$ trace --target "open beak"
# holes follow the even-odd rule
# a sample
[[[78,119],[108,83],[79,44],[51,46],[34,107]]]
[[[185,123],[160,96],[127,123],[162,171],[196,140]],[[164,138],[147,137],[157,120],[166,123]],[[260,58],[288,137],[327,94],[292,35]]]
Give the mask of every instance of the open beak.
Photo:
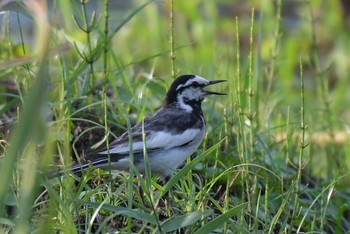
[[[226,93],[222,93],[210,91],[205,90],[206,94],[209,95],[209,94],[216,95],[227,95]],[[210,81],[208,85],[205,86],[208,86],[219,83],[226,82],[226,80],[216,80],[214,81]]]

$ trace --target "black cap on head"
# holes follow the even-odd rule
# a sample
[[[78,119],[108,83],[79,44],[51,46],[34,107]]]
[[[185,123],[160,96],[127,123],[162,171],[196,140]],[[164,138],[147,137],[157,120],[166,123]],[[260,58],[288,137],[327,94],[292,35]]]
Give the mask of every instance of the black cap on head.
[[[184,84],[189,80],[195,77],[195,75],[182,75],[178,77],[173,81],[173,82],[170,87],[166,95],[165,102],[167,104],[169,104],[177,101],[177,89],[179,85]]]

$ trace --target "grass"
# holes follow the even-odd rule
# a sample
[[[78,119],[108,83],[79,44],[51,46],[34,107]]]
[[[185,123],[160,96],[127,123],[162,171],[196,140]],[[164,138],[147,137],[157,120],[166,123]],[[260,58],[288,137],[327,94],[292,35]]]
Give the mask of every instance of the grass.
[[[322,3],[318,1],[277,1],[277,3],[249,1],[244,5],[227,1],[135,1],[122,10],[108,8],[112,1],[104,0],[94,14],[88,10],[92,2],[53,1],[50,34],[45,33],[49,26],[42,23],[46,16],[46,7],[39,0],[37,5],[15,5],[18,12],[13,10],[1,15],[5,33],[1,37],[0,88],[1,139],[0,174],[0,232],[9,233],[50,232],[77,233],[136,232],[145,233],[350,233],[350,175],[348,90],[349,84],[347,77],[350,68],[347,57],[349,35],[339,2]],[[202,105],[207,122],[207,134],[199,150],[163,185],[148,170],[143,178],[132,166],[129,174],[114,174],[108,171],[90,169],[81,175],[72,175],[68,172],[60,178],[47,179],[47,171],[58,166],[69,166],[73,161],[77,161],[84,150],[106,144],[159,107],[170,84],[177,74],[199,74],[209,79],[227,79],[227,85],[220,85],[218,89],[229,94],[225,97],[210,97]],[[23,15],[37,28],[32,44],[25,34]],[[15,38],[11,20],[15,16],[19,35]]]

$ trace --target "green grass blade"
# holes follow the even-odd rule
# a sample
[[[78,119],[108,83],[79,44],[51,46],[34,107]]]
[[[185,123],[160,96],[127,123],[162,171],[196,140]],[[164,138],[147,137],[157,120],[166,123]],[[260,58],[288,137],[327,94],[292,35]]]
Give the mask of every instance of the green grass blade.
[[[27,145],[28,141],[38,129],[41,124],[41,118],[40,114],[42,109],[44,98],[43,100],[43,96],[45,85],[44,74],[45,68],[42,66],[39,71],[37,80],[32,88],[30,93],[25,100],[23,110],[20,115],[19,121],[12,134],[10,140],[10,145],[7,149],[6,156],[1,160],[0,169],[1,173],[0,186],[0,214],[2,214],[4,210],[4,207],[8,189],[10,185],[11,177],[16,170],[18,160],[19,160],[24,149]]]
[[[246,203],[243,203],[231,209],[225,213],[220,215],[211,221],[202,226],[202,227],[195,232],[193,233],[196,234],[212,233],[210,232],[220,227],[234,215],[242,210],[246,205]]]
[[[189,213],[183,215],[179,215],[172,219],[165,222],[162,226],[162,231],[165,232],[169,232],[182,228],[189,226],[202,219],[208,217],[208,216],[213,214],[215,212],[212,210],[208,210],[201,212],[202,211],[197,211]]]
[[[114,212],[114,214],[117,214],[126,216],[134,218],[138,220],[146,222],[152,224],[156,224],[156,220],[153,215],[148,214],[137,209],[131,209],[124,207],[119,206],[107,205],[99,206],[102,204],[90,202],[83,202],[79,200],[77,200],[78,203],[82,203],[96,209],[106,210]]]
[[[152,0],[148,1],[136,9],[123,20],[118,26],[109,36],[109,40],[111,40],[115,35],[121,29],[136,15],[143,9],[148,5],[151,3],[155,1],[156,0]]]

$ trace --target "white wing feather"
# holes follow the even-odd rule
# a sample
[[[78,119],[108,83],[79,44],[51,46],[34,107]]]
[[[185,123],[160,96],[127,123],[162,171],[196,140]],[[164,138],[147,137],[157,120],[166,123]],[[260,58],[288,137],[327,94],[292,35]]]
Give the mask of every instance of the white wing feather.
[[[173,134],[160,131],[161,132],[152,132],[148,135],[148,139],[146,139],[146,149],[168,149],[183,145],[188,143],[194,139],[202,131],[199,129],[188,129],[181,134],[173,135]],[[128,153],[130,149],[129,144],[124,143],[115,145],[109,149],[109,154],[123,154]],[[134,141],[132,148],[134,152],[139,152],[143,150],[143,141]],[[108,154],[108,150],[97,153],[100,154]]]

